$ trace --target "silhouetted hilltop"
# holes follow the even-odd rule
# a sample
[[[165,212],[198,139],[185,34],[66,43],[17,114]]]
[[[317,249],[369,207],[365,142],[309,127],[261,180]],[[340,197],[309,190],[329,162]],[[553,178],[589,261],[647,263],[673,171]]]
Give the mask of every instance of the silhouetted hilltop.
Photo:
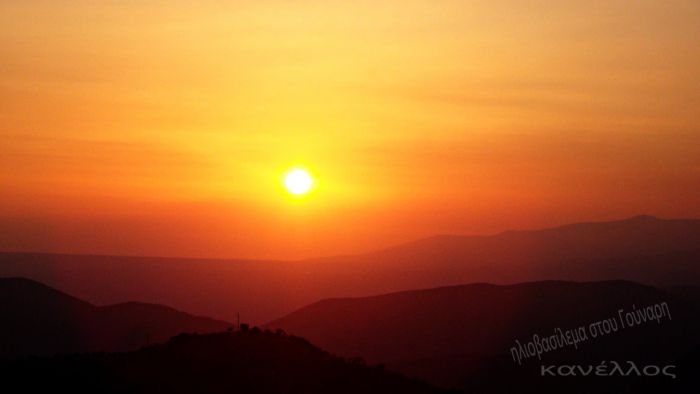
[[[689,302],[693,304],[700,309],[700,286],[677,286],[665,289],[670,293],[678,298]]]
[[[300,261],[221,260],[7,253],[0,253],[0,276],[23,276],[69,292],[82,299],[102,305],[134,300],[170,305],[180,310],[227,320],[239,311],[246,321],[262,324],[322,298],[365,296],[404,290],[483,282],[501,284],[548,280],[593,281],[621,279],[658,286],[700,285],[700,220],[668,220],[640,216],[620,221],[575,224],[541,230],[513,231],[487,236],[438,236],[371,253]]]
[[[230,324],[224,322],[202,317],[193,316],[164,306],[133,302],[102,307],[98,307],[37,282],[22,278],[0,278],[0,316],[2,320],[0,327],[0,358],[94,351],[120,351],[133,350],[150,343],[162,342],[182,332],[213,332],[225,330]]]
[[[100,393],[280,393],[436,393],[441,391],[426,384],[410,380],[398,374],[386,371],[380,367],[369,367],[360,362],[352,362],[330,355],[300,338],[265,332],[255,329],[248,332],[237,332],[200,335],[182,334],[173,338],[165,344],[148,347],[135,352],[118,354],[86,354],[0,363],[0,376],[4,385],[19,384],[15,386],[31,392],[41,390]]]
[[[382,362],[395,370],[449,387],[483,390],[482,384],[499,380],[529,382],[538,378],[540,365],[558,362],[569,363],[599,363],[604,360],[635,360],[661,363],[675,360],[700,342],[698,309],[662,290],[626,281],[615,281],[580,283],[556,281],[546,281],[504,286],[476,284],[403,292],[371,297],[328,299],[310,305],[266,325],[270,328],[281,328],[290,333],[304,337],[313,343],[333,353],[345,356],[360,356],[372,362]],[[542,359],[526,357],[517,362],[511,351],[518,341],[525,346],[536,335],[541,338],[555,335],[557,328],[564,332],[583,326],[588,333],[588,340],[541,354]],[[650,305],[668,305],[668,315],[656,320],[625,327],[620,322],[620,313],[636,313]],[[593,337],[590,333],[590,324],[613,318],[618,330]]]

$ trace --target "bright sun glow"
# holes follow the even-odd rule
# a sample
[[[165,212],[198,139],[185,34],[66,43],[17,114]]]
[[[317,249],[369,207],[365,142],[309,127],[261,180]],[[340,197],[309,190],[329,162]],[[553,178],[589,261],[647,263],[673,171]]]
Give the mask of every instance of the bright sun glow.
[[[286,189],[291,193],[295,195],[302,195],[308,193],[311,189],[313,185],[313,179],[309,173],[309,172],[303,169],[294,169],[289,172],[286,176],[284,182]]]

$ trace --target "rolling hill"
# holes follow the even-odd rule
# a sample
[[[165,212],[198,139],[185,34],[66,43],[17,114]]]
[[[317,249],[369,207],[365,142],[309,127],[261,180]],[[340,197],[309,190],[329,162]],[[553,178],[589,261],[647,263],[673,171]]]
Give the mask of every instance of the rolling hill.
[[[252,330],[203,335],[182,334],[161,345],[150,346],[135,352],[112,354],[87,354],[5,362],[0,362],[0,378],[3,386],[21,388],[23,392],[62,391],[85,393],[152,393],[156,392],[179,393],[362,393],[439,393],[444,391],[377,367],[370,367],[333,356],[300,338]]]
[[[0,315],[2,319],[0,326],[0,358],[11,358],[28,356],[95,351],[123,351],[134,350],[150,343],[164,342],[173,336],[183,332],[197,332],[206,333],[226,330],[231,324],[209,318],[193,316],[164,306],[134,302],[98,307],[37,282],[21,278],[0,278]]]
[[[488,371],[501,371],[500,378],[514,381],[528,381],[538,377],[540,365],[558,362],[570,364],[599,363],[603,360],[641,360],[658,363],[674,361],[699,344],[700,314],[695,306],[677,298],[662,290],[626,281],[589,282],[585,283],[546,281],[504,286],[485,284],[474,284],[395,293],[371,297],[327,299],[310,305],[268,324],[268,328],[280,328],[292,334],[303,336],[315,344],[333,353],[348,357],[362,357],[372,363],[385,363],[392,369],[448,387],[482,390],[482,384],[492,378]],[[563,332],[585,326],[587,339],[541,355],[542,361],[537,357],[514,358],[511,348],[517,348],[516,340],[525,345],[536,335],[542,338],[556,334],[557,327]],[[623,309],[623,314],[666,302],[668,306],[668,317],[625,327],[620,323],[619,310]],[[610,318],[615,320],[617,330],[594,336],[590,331],[590,324]]]
[[[503,284],[547,280],[593,281],[621,279],[657,286],[698,286],[700,282],[700,220],[667,220],[646,216],[639,216],[620,221],[574,224],[542,230],[513,231],[487,236],[437,236],[370,253],[299,261],[259,261],[188,259],[13,253],[0,253],[0,276],[24,276],[63,290],[96,304],[111,304],[137,299],[153,303],[171,305],[181,310],[232,321],[238,311],[246,322],[262,324],[322,298],[364,296],[406,290],[480,282]]]

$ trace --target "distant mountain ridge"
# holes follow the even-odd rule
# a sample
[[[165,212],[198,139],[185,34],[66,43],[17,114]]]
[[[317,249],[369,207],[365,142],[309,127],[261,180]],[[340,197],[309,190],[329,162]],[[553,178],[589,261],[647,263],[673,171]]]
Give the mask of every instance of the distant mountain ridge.
[[[529,263],[541,265],[553,260],[558,262],[594,259],[618,259],[688,253],[693,254],[700,252],[700,219],[681,219],[665,220],[646,215],[641,215],[618,221],[577,223],[537,230],[513,230],[491,235],[466,236],[460,235],[439,235],[360,255],[316,259],[315,261],[373,263],[383,261],[385,266],[393,263],[414,269],[433,268],[427,261],[441,265],[452,265],[458,263],[469,263],[477,265],[489,265],[495,263],[517,265]],[[501,278],[497,280],[485,279],[491,283],[508,283]],[[604,280],[625,278],[601,278]],[[524,281],[519,279],[513,282]]]
[[[225,322],[203,317],[193,316],[165,306],[134,302],[98,307],[37,282],[22,278],[0,278],[0,316],[3,322],[0,326],[0,358],[6,358],[94,351],[123,351],[134,350],[150,343],[162,342],[182,332],[215,332],[224,330],[230,325]]]
[[[108,304],[138,299],[153,303],[172,305],[178,309],[230,321],[239,312],[245,321],[262,324],[322,298],[362,296],[414,289],[482,282],[502,284],[547,280],[593,281],[621,279],[662,287],[700,285],[700,220],[692,219],[665,220],[647,216],[637,216],[619,221],[581,223],[540,230],[509,231],[489,236],[436,236],[370,253],[296,261],[214,260],[0,253],[0,276],[22,276],[37,280],[98,304]]]

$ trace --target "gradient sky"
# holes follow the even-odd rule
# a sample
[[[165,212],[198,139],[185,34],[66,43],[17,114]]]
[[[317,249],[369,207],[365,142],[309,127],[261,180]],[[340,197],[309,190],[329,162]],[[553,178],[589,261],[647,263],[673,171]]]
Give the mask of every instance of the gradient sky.
[[[644,213],[667,217],[700,217],[700,1],[683,1],[319,1],[16,1],[0,2],[0,249],[138,255],[286,258],[357,252],[440,233],[484,234],[512,228],[533,228],[575,221],[613,219]],[[293,200],[280,188],[280,175],[297,163],[310,168],[319,183],[316,191],[306,199]]]

